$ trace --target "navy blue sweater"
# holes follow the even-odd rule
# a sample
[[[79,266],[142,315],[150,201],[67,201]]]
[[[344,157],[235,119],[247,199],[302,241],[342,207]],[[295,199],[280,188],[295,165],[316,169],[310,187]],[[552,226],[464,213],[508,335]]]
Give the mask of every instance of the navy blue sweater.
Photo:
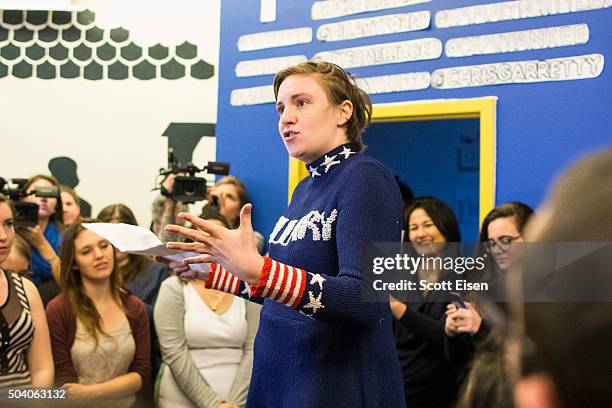
[[[350,145],[342,145],[309,165],[310,176],[300,182],[284,215],[278,220],[269,240],[270,250],[259,284],[249,288],[215,264],[206,285],[238,294],[250,291],[251,301],[265,299],[261,314],[259,331],[255,340],[253,373],[246,407],[352,407],[404,407],[403,381],[395,348],[389,304],[362,301],[361,286],[360,248],[362,242],[399,242],[401,230],[401,199],[395,179],[382,164],[352,149]]]

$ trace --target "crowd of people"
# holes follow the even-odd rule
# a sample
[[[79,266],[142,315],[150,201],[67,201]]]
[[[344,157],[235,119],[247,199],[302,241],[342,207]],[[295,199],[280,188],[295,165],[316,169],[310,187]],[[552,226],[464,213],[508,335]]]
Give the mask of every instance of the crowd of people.
[[[47,175],[33,175],[24,186],[28,193],[39,187],[56,189],[56,197],[27,195],[24,200],[38,205],[38,225],[26,227],[15,225],[14,203],[0,194],[0,401],[8,403],[7,390],[58,387],[72,404],[123,407],[198,407],[202,408],[271,407],[402,407],[433,408],[609,406],[612,352],[604,334],[612,330],[612,314],[607,303],[564,302],[530,303],[510,296],[527,271],[523,247],[526,242],[612,242],[612,150],[604,151],[580,161],[558,180],[538,212],[518,200],[500,204],[483,217],[476,254],[485,260],[484,268],[464,276],[425,262],[415,272],[415,279],[431,283],[461,279],[489,283],[497,297],[486,298],[474,291],[415,290],[400,299],[392,293],[384,303],[363,297],[362,243],[404,241],[403,250],[413,258],[461,257],[461,230],[451,207],[434,196],[412,197],[382,164],[365,155],[362,134],[370,121],[372,105],[368,96],[342,68],[325,62],[307,62],[280,71],[273,81],[280,135],[290,155],[306,163],[310,174],[297,186],[290,205],[271,232],[266,253],[263,236],[251,227],[252,204],[243,181],[230,175],[216,181],[198,217],[171,196],[175,174],[163,180],[164,193],[153,202],[151,230],[170,247],[199,254],[180,263],[122,252],[83,224],[100,222],[139,225],[133,212],[122,203],[106,205],[95,218],[80,217],[78,193]],[[589,263],[594,276],[603,276],[610,263]],[[582,286],[577,266],[572,278],[567,285]],[[206,268],[189,268],[194,264],[206,264]],[[612,260],[608,253],[596,259]]]
[[[109,204],[100,211],[96,218],[82,218],[78,210],[79,198],[75,191],[59,184],[52,176],[34,175],[26,183],[27,201],[38,204],[38,225],[33,227],[15,226],[15,204],[0,194],[0,221],[3,227],[0,237],[0,324],[2,344],[0,351],[0,398],[9,404],[7,390],[27,387],[61,387],[71,404],[82,405],[93,402],[102,406],[134,407],[165,406],[231,407],[244,406],[250,381],[253,343],[259,320],[259,306],[216,290],[206,288],[203,281],[188,282],[172,275],[168,266],[149,257],[121,252],[105,239],[82,225],[89,222],[121,223],[139,225],[134,214],[125,204]],[[224,214],[232,215],[239,204],[248,201],[248,193],[239,179],[228,175],[216,184],[233,186],[220,194],[216,188],[210,188],[210,195],[219,195],[217,206],[205,205],[200,216],[228,228],[232,226]],[[160,202],[170,204],[172,210],[188,208],[162,196],[153,202],[153,219]],[[32,192],[39,186],[55,188],[58,197],[38,197]],[[163,229],[156,228],[160,238],[169,239]],[[241,198],[232,203],[228,195]]]

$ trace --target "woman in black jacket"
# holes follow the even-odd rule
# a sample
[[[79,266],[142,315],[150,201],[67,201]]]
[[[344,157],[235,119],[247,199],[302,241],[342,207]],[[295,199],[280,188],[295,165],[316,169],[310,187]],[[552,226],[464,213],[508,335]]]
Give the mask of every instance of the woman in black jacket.
[[[409,243],[407,250],[411,257],[421,257],[423,261],[417,271],[411,276],[416,282],[417,289],[403,294],[405,302],[392,298],[390,306],[397,322],[394,327],[397,351],[404,377],[406,406],[418,408],[438,408],[449,407],[455,400],[458,388],[459,378],[458,370],[447,358],[449,342],[453,343],[454,350],[465,350],[466,355],[470,354],[471,340],[464,343],[465,337],[449,338],[445,332],[445,311],[451,299],[448,290],[421,289],[422,282],[432,285],[443,282],[454,282],[458,276],[453,269],[446,269],[443,260],[454,259],[460,255],[459,244],[461,236],[457,221],[451,209],[439,199],[432,197],[419,197],[407,208],[406,215],[408,230],[407,239]]]

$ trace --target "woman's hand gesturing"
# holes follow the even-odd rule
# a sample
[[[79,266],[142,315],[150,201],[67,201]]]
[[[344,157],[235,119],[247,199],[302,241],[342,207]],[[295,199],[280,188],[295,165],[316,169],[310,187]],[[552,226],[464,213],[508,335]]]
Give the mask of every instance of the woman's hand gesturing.
[[[197,230],[190,229],[176,225],[165,226],[167,231],[179,234],[194,241],[190,243],[171,242],[167,244],[167,248],[200,253],[199,256],[183,260],[184,265],[215,262],[221,265],[234,275],[251,285],[256,284],[259,280],[264,261],[258,252],[254,238],[254,233],[251,221],[252,205],[247,203],[242,209],[240,215],[240,225],[238,229],[231,230],[200,218],[188,213],[179,213],[178,218],[190,222]]]

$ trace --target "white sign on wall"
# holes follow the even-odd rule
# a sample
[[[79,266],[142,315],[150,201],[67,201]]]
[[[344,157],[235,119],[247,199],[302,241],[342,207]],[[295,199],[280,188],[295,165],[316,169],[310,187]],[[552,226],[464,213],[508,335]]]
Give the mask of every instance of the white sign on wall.
[[[275,102],[273,86],[271,85],[265,85],[267,86],[262,86],[247,88],[241,88],[232,90],[230,98],[230,104],[233,106],[240,106],[260,104]]]
[[[528,83],[585,79],[598,77],[602,73],[604,66],[604,56],[600,54],[583,55],[552,59],[509,62],[438,69],[432,73],[432,88],[447,89],[518,83]]]
[[[445,45],[445,54],[449,57],[463,57],[467,56],[513,52],[566,46],[582,44],[586,44],[589,39],[589,28],[587,24],[577,24],[562,26],[511,32],[477,36],[454,38],[447,41]]]
[[[431,0],[327,0],[314,2],[311,11],[311,16],[313,20],[328,19],[349,15],[374,11],[401,7],[431,2]]]
[[[513,1],[509,1],[443,10],[438,11],[435,16],[435,23],[438,28],[443,28],[488,23],[503,21],[570,13],[600,9],[612,7],[612,0],[517,0]]]
[[[422,90],[428,88],[430,85],[430,72],[415,72],[413,73],[408,73],[370,77],[358,78],[357,81],[358,85],[369,94],[378,94],[396,92]]]
[[[440,57],[442,52],[442,44],[440,40],[436,38],[424,38],[421,39],[397,42],[378,44],[367,46],[342,49],[317,53],[314,58],[323,60],[335,63],[346,69],[355,67],[368,66],[423,60],[435,59]]]
[[[378,94],[394,92],[411,91],[426,89],[430,86],[430,76],[429,72],[416,72],[399,74],[357,78],[357,84],[369,94]],[[230,104],[233,106],[242,106],[271,103],[275,103],[273,85],[234,89],[231,93]]]
[[[308,27],[262,32],[243,35],[239,37],[237,46],[239,51],[249,51],[272,48],[308,43],[312,42],[312,28]]]
[[[430,24],[431,15],[430,11],[420,11],[420,12],[396,14],[360,19],[349,20],[338,23],[323,24],[317,30],[317,39],[321,41],[336,41],[347,40],[365,37],[421,30],[428,28]]]
[[[240,61],[236,66],[235,71],[237,77],[245,77],[263,75],[272,75],[285,68],[294,65],[307,61],[307,57],[304,55],[297,55],[295,56],[289,56],[273,58],[261,59],[244,61]]]

